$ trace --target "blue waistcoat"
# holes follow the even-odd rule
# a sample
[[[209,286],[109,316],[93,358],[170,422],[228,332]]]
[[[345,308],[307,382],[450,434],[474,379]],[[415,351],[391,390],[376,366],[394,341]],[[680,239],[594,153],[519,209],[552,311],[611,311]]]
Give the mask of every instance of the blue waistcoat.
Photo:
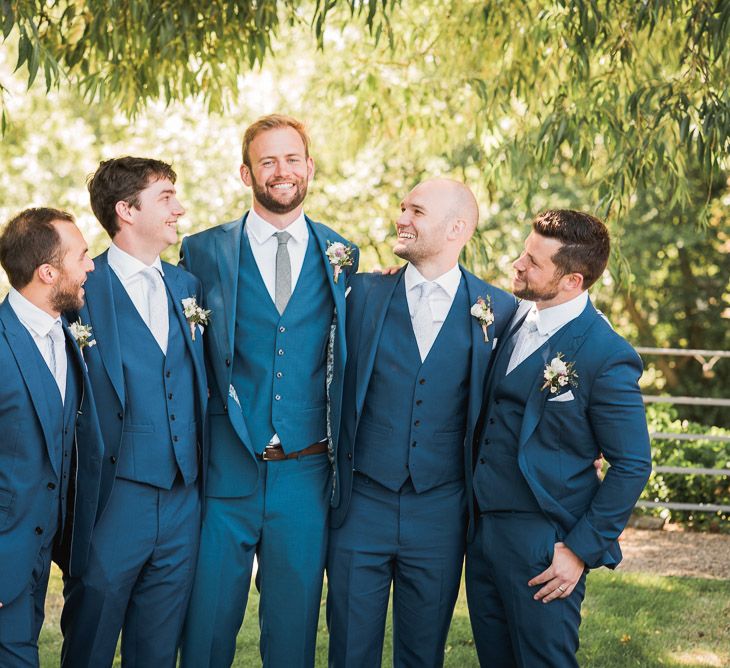
[[[300,275],[284,313],[280,316],[267,290],[257,266],[245,231],[241,236],[241,249],[235,330],[235,351],[232,375],[232,383],[238,396],[255,451],[261,452],[276,431],[286,452],[297,451],[325,438],[327,434],[326,417],[326,352],[334,305],[328,279],[314,235],[310,232],[308,246]]]
[[[515,332],[508,343],[510,350],[505,350],[494,370],[494,385],[485,419],[481,448],[476,464],[474,484],[479,511],[503,511],[542,512],[518,465],[518,442],[527,400],[532,386],[541,380],[544,363],[541,353],[547,342],[518,365],[509,374],[505,374],[517,337]]]
[[[67,367],[65,396],[63,404],[53,375],[39,352],[36,360],[40,372],[48,389],[44,395],[52,425],[50,431],[53,435],[53,465],[59,472],[59,484],[55,487],[53,499],[52,520],[47,530],[52,538],[54,524],[58,521],[57,529],[61,529],[66,520],[68,492],[70,481],[71,461],[73,454],[76,417],[80,402],[80,375],[74,355],[67,352]]]
[[[126,401],[122,439],[116,476],[170,490],[179,471],[186,486],[196,480],[198,472],[197,429],[194,396],[195,380],[193,364],[183,337],[190,336],[189,330],[184,331],[174,313],[174,306],[168,293],[168,308],[169,328],[167,354],[163,353],[149,329],[142,319],[115,273],[110,272],[119,332],[119,340],[131,343],[121,347],[122,364],[125,378]]]
[[[471,319],[467,291],[462,279],[447,317],[425,360],[421,361],[409,313],[405,290],[405,282],[402,278],[395,290],[386,315],[355,441],[354,468],[391,490],[398,491],[410,475],[415,490],[420,493],[445,483],[464,478],[463,444],[465,436],[471,353]]]

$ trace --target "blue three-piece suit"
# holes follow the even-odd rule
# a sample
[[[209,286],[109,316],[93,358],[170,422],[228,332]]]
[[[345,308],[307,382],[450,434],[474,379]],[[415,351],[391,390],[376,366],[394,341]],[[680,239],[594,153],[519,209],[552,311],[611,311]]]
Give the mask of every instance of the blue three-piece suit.
[[[327,243],[348,242],[321,224],[306,219],[309,238],[302,269],[285,310],[280,315],[265,286],[244,229],[245,217],[186,238],[182,245],[183,263],[202,281],[206,308],[211,309],[211,323],[204,336],[210,388],[210,454],[198,568],[182,644],[182,665],[191,668],[229,666],[234,658],[237,634],[244,617],[254,556],[258,557],[257,582],[260,592],[261,655],[265,666],[309,666],[313,664],[325,557],[327,519],[332,484],[330,459],[325,452],[279,461],[262,461],[260,457],[273,435],[278,434],[284,453],[294,453],[328,439],[331,452],[336,450],[345,357],[345,297],[347,274],[357,269],[358,251],[352,247],[352,262],[334,282],[334,270],[326,255]]]
[[[393,665],[442,666],[446,637],[459,588],[465,545],[468,498],[465,492],[465,451],[469,453],[482,401],[483,386],[495,342],[510,321],[515,308],[514,298],[461,269],[461,280],[447,316],[425,359],[421,361],[408,306],[403,269],[395,275],[364,274],[353,276],[348,301],[347,336],[348,354],[327,567],[328,579],[327,617],[330,634],[330,666],[380,666],[388,598],[393,584]],[[495,317],[485,336],[480,323],[469,311],[479,298],[488,300]]]
[[[65,324],[67,369],[65,397],[62,401],[56,382],[31,335],[23,325],[6,298],[0,306],[0,367],[2,374],[0,385],[0,565],[2,572],[0,584],[0,666],[38,666],[37,641],[44,618],[44,605],[52,553],[66,575],[76,575],[84,570],[88,557],[91,534],[96,512],[101,466],[102,444],[88,377],[80,350]]]
[[[64,635],[62,665],[72,668],[107,666],[112,664],[120,629],[122,633],[122,655],[126,664],[151,667],[173,666],[193,578],[200,530],[200,489],[205,468],[204,428],[207,394],[201,335],[194,337],[183,311],[182,300],[193,296],[201,303],[200,284],[189,272],[162,262],[169,323],[167,351],[163,352],[103,254],[95,259],[95,266],[86,283],[86,303],[80,314],[81,322],[91,325],[95,345],[84,350],[104,440],[104,451],[98,509],[87,569],[81,576],[64,579],[65,604],[61,624]]]

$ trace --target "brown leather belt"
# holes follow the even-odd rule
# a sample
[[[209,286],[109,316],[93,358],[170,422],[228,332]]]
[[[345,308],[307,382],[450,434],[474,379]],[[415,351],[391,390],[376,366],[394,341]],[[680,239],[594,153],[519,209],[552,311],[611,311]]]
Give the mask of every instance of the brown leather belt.
[[[304,456],[319,454],[323,453],[327,451],[327,442],[318,442],[298,451],[289,453],[285,453],[280,444],[274,445],[267,445],[263,453],[256,453],[257,459],[264,461],[277,461],[295,459]]]

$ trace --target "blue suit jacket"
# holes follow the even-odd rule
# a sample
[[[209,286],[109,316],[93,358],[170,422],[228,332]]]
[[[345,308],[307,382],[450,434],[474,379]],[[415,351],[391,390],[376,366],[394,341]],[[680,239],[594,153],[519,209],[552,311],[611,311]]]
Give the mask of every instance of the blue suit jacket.
[[[216,492],[229,496],[246,496],[255,488],[258,480],[258,467],[244,415],[231,388],[234,354],[236,342],[234,337],[236,314],[241,241],[246,215],[238,219],[184,238],[181,249],[181,263],[201,280],[206,308],[212,311],[210,324],[205,337],[205,348],[211,386],[210,421],[228,419],[232,430],[230,442],[214,444],[235,452],[240,448],[240,454],[228,458],[231,468],[226,481],[219,481],[220,487]],[[345,294],[348,276],[357,270],[360,253],[353,246],[353,264],[344,269],[344,276],[334,283],[333,271],[326,254],[327,242],[341,242],[352,247],[348,241],[326,226],[306,218],[310,233],[314,235],[326,270],[335,306],[334,367],[328,395],[330,429],[332,437],[331,450],[336,452],[340,415],[343,378],[346,358],[345,328]]]
[[[551,337],[542,355],[546,366],[560,351],[565,362],[573,362],[577,377],[577,387],[570,388],[575,398],[569,401],[548,401],[553,396],[547,389],[541,390],[544,380],[541,373],[529,390],[523,421],[519,430],[518,457],[519,468],[546,516],[554,523],[561,538],[590,568],[605,565],[612,567],[619,563],[621,555],[617,540],[648,479],[651,469],[651,453],[644,408],[638,382],[642,372],[642,363],[636,352],[607,322],[589,301],[582,314]],[[603,481],[598,482],[592,462],[602,453],[611,465]],[[489,401],[496,378],[490,376],[486,400]],[[498,354],[506,354],[504,347]]]
[[[394,290],[405,268],[395,274],[359,274],[351,278],[351,291],[348,296],[347,341],[349,355],[345,380],[340,438],[341,446],[337,454],[336,483],[332,501],[331,521],[333,526],[339,527],[346,517],[351,497],[353,471],[352,465],[354,444],[365,398],[367,392],[384,323]],[[464,444],[465,454],[465,474],[470,480],[473,437],[480,411],[486,375],[492,358],[493,343],[503,335],[515,311],[516,301],[511,295],[481,280],[461,267],[461,271],[465,281],[470,305],[474,305],[479,297],[490,298],[495,321],[487,329],[489,341],[485,343],[481,326],[476,318],[472,318],[471,330],[472,346],[469,401]]]
[[[36,344],[16,315],[8,301],[4,300],[0,307],[0,368],[3,374],[0,390],[0,536],[0,602],[6,605],[18,596],[29,582],[41,548],[48,535],[34,531],[36,527],[45,528],[58,511],[54,490],[61,487],[61,472],[52,454],[55,434],[51,433],[50,416],[45,396],[47,389],[38,370]],[[85,366],[80,352],[64,323],[66,338],[71,344],[75,362],[84,377],[76,426],[75,463],[75,498],[67,500],[75,515],[67,517],[67,525],[74,527],[66,533],[72,539],[61,547],[60,561],[66,573],[78,576],[85,568],[97,504],[101,463],[102,441]]]
[[[136,382],[131,378],[124,378],[118,328],[111,282],[111,270],[106,251],[94,259],[95,270],[89,274],[85,285],[86,302],[79,314],[83,324],[91,324],[96,345],[84,350],[104,440],[104,453],[99,504],[97,518],[101,515],[108,501],[115,479],[123,430],[125,406],[125,384]],[[184,339],[192,358],[195,371],[195,387],[190,389],[196,393],[196,406],[200,416],[198,432],[198,442],[202,452],[202,477],[205,470],[206,446],[204,421],[207,407],[207,385],[204,365],[202,336],[196,336],[194,342],[188,334]],[[182,300],[193,295],[201,303],[200,282],[188,272],[163,261],[164,281],[171,295],[177,317],[185,333],[189,333],[190,327],[183,313]],[[134,345],[134,341],[125,341],[124,345]]]

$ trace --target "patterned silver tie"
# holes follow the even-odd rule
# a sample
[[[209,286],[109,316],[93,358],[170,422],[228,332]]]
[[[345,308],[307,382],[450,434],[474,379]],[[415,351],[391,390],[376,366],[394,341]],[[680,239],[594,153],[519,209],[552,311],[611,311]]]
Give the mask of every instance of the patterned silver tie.
[[[292,235],[284,231],[275,233],[278,243],[276,256],[275,275],[275,305],[280,315],[283,313],[291,296],[291,264],[287,244]]]
[[[428,354],[435,338],[434,331],[433,313],[431,308],[430,299],[431,294],[439,287],[437,283],[428,281],[424,281],[420,286],[420,296],[415,306],[412,321],[414,332],[417,342],[421,359],[423,362]]]
[[[166,355],[169,331],[169,322],[167,298],[164,282],[158,269],[154,267],[147,267],[141,272],[145,279],[145,285],[147,296],[147,314],[145,321],[163,353]]]
[[[61,362],[61,356],[65,354],[65,338],[60,321],[56,321],[47,334],[48,341],[49,361],[49,366],[58,387],[62,400],[65,400],[66,371]]]
[[[519,337],[511,356],[507,369],[506,374],[508,374],[529,356],[534,350],[534,342],[538,335],[538,329],[535,314],[529,313],[516,336]]]

